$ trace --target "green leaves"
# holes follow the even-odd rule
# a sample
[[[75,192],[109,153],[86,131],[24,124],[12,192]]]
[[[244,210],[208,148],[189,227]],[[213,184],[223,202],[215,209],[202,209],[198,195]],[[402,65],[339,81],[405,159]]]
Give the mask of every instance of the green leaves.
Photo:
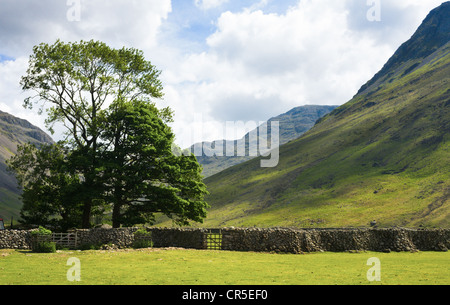
[[[159,111],[154,105],[141,101],[124,102],[116,100],[111,106],[106,116],[104,131],[101,136],[102,140],[106,143],[112,143],[105,151],[102,159],[105,163],[105,175],[108,179],[110,201],[118,208],[113,211],[113,224],[117,225],[123,222],[129,224],[139,219],[149,221],[154,218],[154,213],[162,213],[174,219],[179,224],[189,224],[188,219],[198,221],[207,216],[204,210],[207,206],[203,200],[206,190],[200,174],[201,169],[195,158],[173,156],[172,147],[174,136],[171,130],[165,123]],[[193,185],[197,186],[189,191],[186,190]],[[202,211],[199,214],[193,211]]]
[[[33,101],[40,104],[40,109],[44,111],[44,104],[53,105],[46,109],[49,117],[46,123],[50,130],[55,122],[61,122],[66,126],[67,134],[79,145],[92,145],[99,134],[97,116],[98,112],[105,108],[107,102],[115,99],[128,100],[140,99],[146,101],[150,101],[154,98],[159,98],[163,96],[161,83],[159,79],[160,72],[145,59],[142,51],[130,48],[114,49],[99,41],[81,41],[77,43],[65,43],[58,40],[53,45],[43,44],[34,47],[33,53],[30,57],[27,75],[22,77],[21,84],[24,91],[35,91],[36,95],[25,98],[24,107],[33,108]]]
[[[21,212],[22,222],[26,224],[53,225],[57,225],[64,228],[68,228],[74,226],[79,222],[80,216],[76,211],[80,208],[79,201],[79,192],[81,184],[80,176],[71,170],[66,156],[67,152],[61,142],[53,145],[45,145],[39,148],[30,144],[26,144],[18,147],[18,153],[7,162],[10,171],[14,172],[19,183],[23,190],[22,198],[23,204]]]
[[[167,123],[173,121],[173,114],[170,108],[157,109],[152,99],[163,98],[160,73],[144,56],[142,51],[132,48],[113,49],[98,41],[85,41],[66,43],[59,40],[52,45],[44,43],[34,47],[27,72],[21,81],[22,89],[36,93],[24,100],[24,107],[33,108],[35,103],[39,105],[39,112],[47,112],[46,125],[53,132],[54,123],[60,122],[65,126],[67,141],[53,146],[43,147],[40,151],[27,145],[21,148],[16,158],[12,160],[12,168],[24,188],[24,201],[23,218],[30,222],[51,222],[60,217],[65,225],[75,223],[79,226],[89,227],[93,213],[101,214],[110,208],[114,227],[152,221],[155,213],[163,213],[181,224],[188,224],[188,220],[201,221],[206,215],[206,204],[202,197],[207,193],[201,177],[201,169],[194,157],[175,157],[172,152],[174,136]]]

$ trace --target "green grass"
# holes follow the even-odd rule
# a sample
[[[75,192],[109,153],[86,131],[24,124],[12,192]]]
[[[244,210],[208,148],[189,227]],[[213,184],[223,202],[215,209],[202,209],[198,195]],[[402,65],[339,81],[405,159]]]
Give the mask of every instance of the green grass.
[[[364,252],[360,253],[314,253],[302,255],[198,250],[168,249],[142,249],[140,250],[103,251],[66,251],[50,254],[41,254],[15,250],[0,250],[0,284],[33,285],[180,285],[366,285],[370,284],[399,285],[414,285],[418,284],[441,285],[450,285],[449,262],[450,252],[385,253]],[[71,266],[67,266],[67,260],[73,256],[80,260],[81,282],[68,282],[66,275]],[[381,282],[368,282],[367,273],[372,266],[367,265],[368,258],[377,257],[380,261]]]

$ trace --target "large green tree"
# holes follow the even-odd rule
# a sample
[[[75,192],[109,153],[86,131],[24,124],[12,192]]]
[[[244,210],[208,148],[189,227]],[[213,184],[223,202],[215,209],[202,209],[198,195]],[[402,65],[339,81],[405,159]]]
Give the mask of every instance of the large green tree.
[[[88,229],[93,211],[105,201],[112,204],[114,225],[131,224],[151,218],[154,212],[161,212],[181,223],[187,223],[187,219],[198,221],[205,217],[206,203],[202,200],[205,191],[200,174],[201,170],[194,157],[176,157],[169,151],[174,137],[166,123],[172,120],[171,108],[157,109],[153,101],[163,97],[160,73],[144,56],[142,51],[131,48],[113,49],[101,42],[96,41],[65,43],[58,40],[53,45],[41,44],[35,47],[29,61],[29,68],[21,81],[22,89],[36,93],[24,100],[24,106],[31,108],[38,106],[40,112],[47,111],[46,125],[52,132],[57,122],[65,127],[69,169],[80,178],[81,226]]]
[[[200,222],[206,215],[207,204],[203,201],[203,196],[207,193],[206,188],[202,181],[201,168],[194,156],[175,156],[172,152],[174,136],[171,130],[165,122],[169,118],[166,113],[159,111],[154,105],[138,100],[127,102],[116,100],[105,115],[104,125],[104,131],[101,135],[105,149],[102,157],[106,181],[108,201],[112,203],[113,207],[112,219],[114,227],[139,223],[153,222],[155,213],[162,213],[171,218],[178,224],[188,224],[190,219]]]
[[[24,90],[36,92],[36,94],[25,99],[24,106],[33,108],[33,100],[38,103],[41,111],[45,109],[48,115],[46,122],[48,128],[52,131],[55,123],[62,123],[66,128],[67,138],[76,150],[80,152],[78,160],[79,171],[83,174],[85,189],[91,196],[86,196],[83,206],[82,226],[86,228],[90,226],[91,213],[96,199],[94,195],[98,193],[101,186],[99,181],[98,145],[100,130],[99,115],[107,102],[115,99],[132,100],[137,99],[149,101],[153,98],[159,98],[163,96],[161,83],[158,78],[160,72],[145,59],[142,52],[131,48],[113,49],[101,42],[95,41],[67,43],[58,40],[52,45],[43,43],[33,48],[33,53],[30,57],[27,73],[21,80],[21,84]]]

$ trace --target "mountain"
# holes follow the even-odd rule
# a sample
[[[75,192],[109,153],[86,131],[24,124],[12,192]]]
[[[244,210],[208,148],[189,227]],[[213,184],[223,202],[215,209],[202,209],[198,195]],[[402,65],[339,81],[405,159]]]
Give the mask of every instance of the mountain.
[[[294,108],[288,112],[272,118],[268,120],[269,126],[265,123],[267,129],[270,134],[271,122],[279,122],[279,139],[280,145],[287,143],[292,140],[296,139],[313,127],[316,121],[336,108],[338,106],[326,106],[308,105]],[[227,156],[225,148],[229,145],[237,148],[237,141],[218,140],[213,142],[208,142],[196,143],[190,147],[190,152],[202,151],[202,147],[206,149],[220,145],[224,148],[223,156],[218,156],[214,155],[214,151],[210,150],[206,154],[204,150],[202,155],[197,157],[198,162],[203,166],[203,174],[205,178],[216,174],[225,169],[249,160],[253,158],[248,152],[257,147],[257,143],[251,141],[251,134],[257,135],[260,126],[246,134],[243,138],[239,140],[245,142],[246,152],[245,156],[238,156],[237,152],[232,156]]]
[[[419,28],[414,34],[411,39],[404,43],[400,47],[380,71],[366,84],[362,87],[358,93],[361,93],[375,87],[378,84],[391,81],[393,76],[400,71],[406,74],[410,72],[418,66],[423,60],[443,46],[449,41],[450,33],[450,20],[448,15],[449,11],[450,2],[445,2],[438,8],[434,10],[428,15]]]
[[[5,161],[7,160],[17,152],[17,145],[28,143],[39,145],[43,143],[53,143],[53,140],[47,134],[37,127],[25,120],[13,116],[7,113],[0,111],[0,218],[7,220],[12,216],[17,220],[22,203],[19,198],[20,193],[18,187],[17,182],[14,176],[5,169],[7,168]]]
[[[301,137],[280,147],[280,161],[276,168],[261,168],[260,157],[230,168],[204,180],[210,193],[207,200],[211,207],[204,226],[209,227],[234,226],[281,226],[316,227],[368,226],[374,220],[378,226],[450,227],[450,2],[446,2],[430,12],[414,35],[396,51],[380,72],[367,82],[351,100],[319,120],[315,126]]]

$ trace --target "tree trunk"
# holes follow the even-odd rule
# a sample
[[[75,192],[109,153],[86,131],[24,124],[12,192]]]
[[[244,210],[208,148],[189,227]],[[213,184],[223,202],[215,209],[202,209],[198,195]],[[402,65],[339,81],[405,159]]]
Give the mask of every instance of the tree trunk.
[[[120,218],[121,215],[120,214],[121,206],[119,202],[116,202],[113,207],[112,222],[113,229],[114,228],[120,228],[121,223]]]
[[[89,229],[91,226],[91,221],[90,223],[92,205],[92,201],[91,199],[87,199],[84,203],[83,209],[82,222],[82,228],[85,229]]]

